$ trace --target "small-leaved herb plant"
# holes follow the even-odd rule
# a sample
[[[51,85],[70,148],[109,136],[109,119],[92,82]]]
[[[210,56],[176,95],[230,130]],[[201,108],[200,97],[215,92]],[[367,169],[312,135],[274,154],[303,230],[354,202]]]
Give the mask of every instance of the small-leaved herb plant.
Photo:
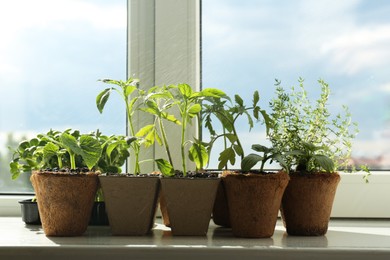
[[[142,110],[154,116],[154,123],[143,127],[136,135],[145,139],[145,144],[151,145],[156,142],[164,147],[167,155],[167,160],[163,158],[159,158],[155,160],[158,168],[164,176],[173,176],[175,173],[173,158],[171,154],[170,144],[165,127],[165,123],[172,123],[177,126],[180,134],[181,169],[180,170],[185,177],[188,171],[186,161],[187,157],[194,162],[197,170],[203,169],[207,164],[209,157],[206,149],[202,142],[194,137],[188,139],[187,134],[188,126],[193,124],[197,121],[200,122],[202,107],[201,102],[207,98],[213,98],[218,99],[226,95],[220,90],[212,88],[208,88],[201,91],[195,91],[187,84],[177,84],[179,85],[159,86],[151,88],[145,96],[144,102],[145,106]]]
[[[304,86],[304,80],[299,77],[299,87],[291,87],[289,92],[283,88],[280,81],[276,80],[275,87],[276,96],[270,102],[272,125],[268,134],[269,139],[273,147],[278,153],[285,154],[285,161],[288,167],[293,170],[307,173],[320,172],[334,172],[341,168],[351,168],[349,161],[352,149],[352,141],[358,133],[357,123],[351,121],[351,114],[346,106],[342,106],[343,111],[333,116],[329,110],[330,87],[326,82],[320,79],[318,82],[321,92],[319,97],[313,103],[309,98],[306,90]]]

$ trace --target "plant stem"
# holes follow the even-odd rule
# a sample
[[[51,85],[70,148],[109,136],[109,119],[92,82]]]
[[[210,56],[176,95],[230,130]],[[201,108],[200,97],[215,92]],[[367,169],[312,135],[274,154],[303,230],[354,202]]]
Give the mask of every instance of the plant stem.
[[[57,156],[58,164],[59,169],[62,169],[63,165],[62,164],[62,157],[61,156]]]
[[[182,115],[182,123],[181,140],[181,151],[182,161],[183,175],[185,176],[187,175],[186,166],[185,149],[185,131],[187,123],[187,120],[185,115]]]
[[[71,169],[76,169],[75,156],[75,154],[74,153],[69,151],[70,159]]]
[[[163,142],[166,149],[167,154],[169,162],[173,168],[173,162],[170,151],[169,146],[167,139],[167,138],[163,124],[162,119],[158,118],[157,120],[159,121],[160,130],[163,138]]]

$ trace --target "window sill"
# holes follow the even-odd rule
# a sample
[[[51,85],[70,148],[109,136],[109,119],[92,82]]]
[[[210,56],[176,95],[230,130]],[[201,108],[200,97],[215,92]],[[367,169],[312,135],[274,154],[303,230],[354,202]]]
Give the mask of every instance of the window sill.
[[[40,226],[25,225],[20,218],[8,217],[1,217],[0,222],[0,259],[21,259],[29,255],[33,255],[41,260],[48,259],[92,259],[96,260],[103,259],[123,259],[128,256],[137,259],[215,259],[237,259],[241,257],[247,259],[263,257],[270,259],[347,259],[382,259],[390,257],[390,221],[382,220],[331,220],[327,235],[322,237],[295,237],[287,235],[281,221],[278,221],[273,238],[263,239],[243,239],[233,237],[229,229],[217,227],[211,222],[207,237],[173,237],[167,227],[157,223],[152,235],[140,237],[111,236],[109,227],[89,227],[85,235],[80,237],[46,237]]]

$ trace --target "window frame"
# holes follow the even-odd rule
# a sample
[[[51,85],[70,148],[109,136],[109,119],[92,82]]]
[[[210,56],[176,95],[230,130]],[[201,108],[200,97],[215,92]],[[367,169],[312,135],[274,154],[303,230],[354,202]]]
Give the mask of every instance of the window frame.
[[[198,91],[201,86],[201,0],[166,0],[162,1],[154,0],[128,0],[127,76],[135,76],[142,79],[140,87],[144,89],[151,86],[162,84],[178,83],[177,81],[188,83]],[[390,211],[382,205],[390,205],[390,191],[387,187],[390,182],[390,171],[372,171],[368,185],[363,180],[363,173],[341,173],[342,177],[337,192],[331,217],[354,218],[390,218]],[[31,197],[31,195],[2,195],[0,199],[0,216],[15,216],[20,215],[20,207],[16,201]],[[146,153],[141,154],[141,158],[157,158],[164,153],[159,147],[155,147]],[[149,122],[153,118],[138,114],[134,117],[139,125]],[[192,136],[198,134],[195,125],[188,134]],[[145,167],[145,171],[155,171],[154,164]],[[178,24],[182,25],[178,27],[174,27]]]

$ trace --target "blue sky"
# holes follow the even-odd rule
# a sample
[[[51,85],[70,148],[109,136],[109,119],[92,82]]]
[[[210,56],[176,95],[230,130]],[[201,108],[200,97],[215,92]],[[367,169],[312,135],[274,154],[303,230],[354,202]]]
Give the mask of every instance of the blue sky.
[[[383,153],[390,153],[388,146],[390,111],[390,77],[388,71],[390,67],[390,2],[384,0],[368,1],[349,0],[337,1],[319,0],[315,1],[215,0],[205,0],[202,5],[203,11],[203,86],[222,88],[232,95],[238,92],[248,99],[256,88],[260,92],[264,103],[272,97],[274,78],[280,79],[286,87],[296,84],[299,76],[305,78],[310,91],[314,96],[318,93],[315,89],[317,79],[322,78],[329,83],[333,91],[332,106],[338,109],[343,104],[347,104],[352,111],[354,120],[359,123],[361,132],[355,143],[355,154],[368,154],[373,156]],[[79,128],[83,131],[100,129],[105,133],[124,133],[124,110],[119,97],[112,97],[103,115],[99,114],[95,106],[95,97],[105,86],[96,81],[102,78],[124,79],[126,66],[126,0],[113,1],[39,0],[1,1],[0,14],[0,31],[3,36],[0,45],[0,143],[5,140],[6,132],[46,131],[50,128],[61,129],[68,127]],[[253,137],[262,136],[262,129],[254,129],[251,134],[245,134],[248,147]]]
[[[390,8],[390,1],[361,1],[355,0],[333,1],[322,0],[314,1],[203,1],[203,87],[222,87],[232,94],[238,92],[249,99],[254,89],[258,89],[266,104],[273,95],[274,78],[280,79],[285,87],[296,85],[298,77],[303,77],[306,81],[306,88],[314,97],[318,94],[316,81],[321,78],[328,82],[332,90],[331,105],[333,112],[338,111],[343,103],[348,105],[355,121],[359,123],[361,132],[355,142],[354,149],[356,155],[374,156],[385,153],[390,154],[389,142],[390,120],[390,19],[388,15]],[[245,139],[252,140],[258,136],[263,136],[261,130],[255,131]]]
[[[50,1],[46,0],[26,1],[18,0],[0,3],[0,31],[3,36],[0,45],[0,142],[4,141],[7,132],[22,133],[47,131],[51,128],[62,130],[68,127],[75,128],[88,132],[98,128],[106,134],[125,133],[125,118],[124,105],[120,102],[119,97],[114,97],[107,105],[106,111],[101,116],[95,105],[95,96],[107,86],[96,81],[102,78],[126,79],[126,25],[127,13],[125,0],[111,1],[82,1],[68,0]]]

